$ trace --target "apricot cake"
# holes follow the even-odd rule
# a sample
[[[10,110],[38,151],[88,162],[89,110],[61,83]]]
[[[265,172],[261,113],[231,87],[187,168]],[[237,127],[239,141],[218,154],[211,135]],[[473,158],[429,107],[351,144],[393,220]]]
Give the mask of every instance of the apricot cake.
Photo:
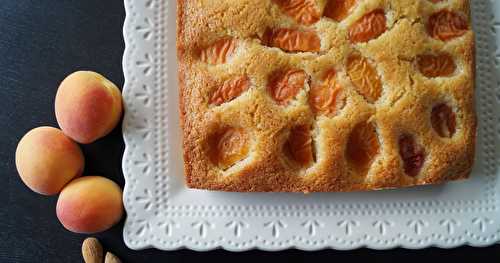
[[[188,186],[192,188],[242,192],[324,192],[369,190],[431,184],[468,178],[473,163],[476,131],[476,120],[474,104],[474,36],[471,26],[469,0],[177,0],[177,45],[180,87],[180,115],[183,132],[184,167]]]

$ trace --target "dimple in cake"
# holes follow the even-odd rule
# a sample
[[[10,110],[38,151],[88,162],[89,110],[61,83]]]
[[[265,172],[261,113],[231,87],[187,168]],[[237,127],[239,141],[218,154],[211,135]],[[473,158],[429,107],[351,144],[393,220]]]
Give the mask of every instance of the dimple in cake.
[[[326,192],[371,190],[433,184],[468,178],[473,164],[476,133],[476,118],[474,104],[474,35],[471,27],[470,4],[467,0],[177,0],[177,46],[180,87],[180,115],[183,132],[183,153],[187,186],[200,189],[243,192]]]

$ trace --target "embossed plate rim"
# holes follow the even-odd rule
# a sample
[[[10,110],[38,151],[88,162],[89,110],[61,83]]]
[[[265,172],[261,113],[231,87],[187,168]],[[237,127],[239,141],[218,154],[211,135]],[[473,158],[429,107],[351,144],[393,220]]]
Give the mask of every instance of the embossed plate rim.
[[[363,246],[378,249],[385,249],[400,246],[410,248],[420,248],[429,246],[452,247],[464,244],[479,246],[488,245],[500,240],[500,228],[495,228],[500,220],[499,201],[497,192],[500,188],[498,177],[498,151],[500,130],[498,113],[488,111],[500,104],[499,86],[490,70],[496,66],[493,62],[493,37],[499,44],[500,38],[495,33],[500,24],[486,11],[495,10],[500,14],[500,3],[493,1],[485,2],[473,1],[475,11],[481,11],[481,16],[477,15],[478,41],[478,87],[487,87],[491,90],[481,91],[479,110],[485,120],[482,134],[487,142],[492,141],[493,145],[482,145],[479,160],[481,167],[494,176],[484,176],[485,200],[449,201],[432,200],[411,202],[373,203],[322,203],[303,205],[277,204],[229,205],[216,203],[217,199],[209,199],[221,194],[202,193],[208,199],[213,200],[214,205],[176,204],[176,197],[186,193],[172,185],[171,171],[176,169],[175,164],[169,163],[172,148],[178,150],[176,142],[169,141],[172,129],[179,128],[169,119],[178,117],[166,114],[167,105],[173,101],[168,93],[177,75],[171,73],[171,63],[166,59],[175,49],[175,27],[171,16],[175,1],[155,0],[125,0],[127,15],[124,27],[124,37],[126,44],[123,64],[126,81],[123,94],[126,111],[123,126],[123,130],[126,147],[123,159],[123,169],[126,181],[124,200],[127,216],[124,231],[125,242],[131,249],[142,249],[152,247],[167,250],[186,248],[197,250],[208,250],[218,248],[239,251],[255,248],[267,250],[280,250],[290,248],[313,250],[325,248],[352,249]],[[482,158],[484,154],[494,157],[490,160]]]

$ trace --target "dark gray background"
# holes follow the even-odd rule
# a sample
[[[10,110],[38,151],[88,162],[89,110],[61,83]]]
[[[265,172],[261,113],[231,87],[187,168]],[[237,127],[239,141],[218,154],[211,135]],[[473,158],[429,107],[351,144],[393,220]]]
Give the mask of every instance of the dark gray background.
[[[121,61],[124,47],[122,36],[122,28],[125,14],[122,0],[0,0],[0,188],[0,262],[82,262],[80,251],[81,242],[86,236],[69,233],[58,222],[55,213],[56,197],[42,197],[28,190],[17,176],[14,161],[14,155],[17,142],[28,130],[41,125],[57,126],[53,110],[54,96],[59,82],[68,74],[76,70],[87,69],[98,71],[119,85],[123,84]],[[307,253],[294,250],[277,253],[254,251],[239,253],[216,251],[202,254],[185,250],[174,252],[163,252],[155,250],[133,251],[126,248],[122,240],[122,223],[107,232],[97,235],[108,249],[114,252],[126,262],[160,262],[207,261],[232,262],[236,260],[255,261],[265,255],[267,259],[281,261],[307,260],[311,262],[324,259],[333,262],[352,257],[369,262],[383,261],[396,262],[416,260],[435,260],[445,258],[459,261],[466,256],[473,256],[475,261],[500,258],[500,246],[479,249],[467,247],[450,250],[445,250],[434,248],[418,251],[399,249],[388,251],[376,251],[365,249],[354,251],[335,251],[329,250]],[[94,144],[83,147],[86,155],[86,174],[96,174],[106,176],[123,185],[124,181],[121,171],[121,159],[124,146],[121,136],[121,132],[118,128],[108,137]]]

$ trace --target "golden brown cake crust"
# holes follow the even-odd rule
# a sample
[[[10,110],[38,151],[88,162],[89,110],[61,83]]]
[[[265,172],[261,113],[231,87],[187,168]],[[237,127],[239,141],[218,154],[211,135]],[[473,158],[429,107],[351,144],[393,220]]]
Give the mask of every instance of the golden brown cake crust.
[[[428,0],[358,0],[343,20],[339,22],[324,16],[307,20],[292,16],[277,0],[177,0],[177,48],[179,67],[180,115],[183,134],[184,168],[188,186],[192,188],[244,192],[264,191],[279,192],[321,192],[371,190],[440,183],[469,177],[474,160],[476,125],[474,98],[474,35],[471,29],[469,0],[432,1]],[[345,104],[334,115],[318,114],[311,109],[308,98],[311,87],[321,81],[327,69],[335,69],[336,81],[345,96]],[[372,155],[367,169],[360,169],[345,157],[353,129],[359,124],[368,122],[375,127],[379,148]],[[249,139],[244,143],[248,149],[240,159],[236,152],[230,157],[238,159],[229,167],[222,167],[213,159],[214,136],[230,128],[242,130]],[[372,101],[358,88],[348,69],[348,58],[354,54],[363,57],[374,67],[382,84],[381,94]],[[289,69],[303,70],[307,75],[307,81],[292,99],[281,105],[270,91],[271,76]],[[310,127],[314,162],[308,166],[297,163],[286,150],[292,128],[303,125]],[[350,39],[350,29],[367,14],[378,9],[384,10],[387,30],[368,41],[359,43]],[[303,52],[305,46],[292,42],[267,42],[266,30],[284,28],[316,33],[322,43],[319,51]],[[448,54],[457,66],[451,75],[436,77],[426,77],[418,65],[418,56],[427,54]],[[227,102],[217,105],[211,104],[211,96],[227,82],[239,76],[247,76],[251,82],[248,89],[220,93]],[[431,120],[435,110],[441,103],[451,107],[452,115],[443,110],[437,119],[453,116],[453,126],[447,119],[436,126]],[[461,17],[466,23],[466,29],[461,20],[447,13],[441,14],[440,20],[451,19],[453,25],[432,25],[433,15],[441,12],[448,12]],[[316,12],[323,13],[327,0],[311,1]],[[414,147],[407,148],[401,144],[405,135],[415,139]],[[419,167],[414,174],[406,168],[406,160]],[[229,140],[220,148],[243,144]],[[215,59],[209,57],[215,53],[227,53]],[[452,29],[452,34],[432,34]],[[212,49],[216,42],[229,39]],[[444,67],[441,59],[434,62]],[[445,136],[438,131],[445,127]],[[361,143],[361,147],[371,147]]]

